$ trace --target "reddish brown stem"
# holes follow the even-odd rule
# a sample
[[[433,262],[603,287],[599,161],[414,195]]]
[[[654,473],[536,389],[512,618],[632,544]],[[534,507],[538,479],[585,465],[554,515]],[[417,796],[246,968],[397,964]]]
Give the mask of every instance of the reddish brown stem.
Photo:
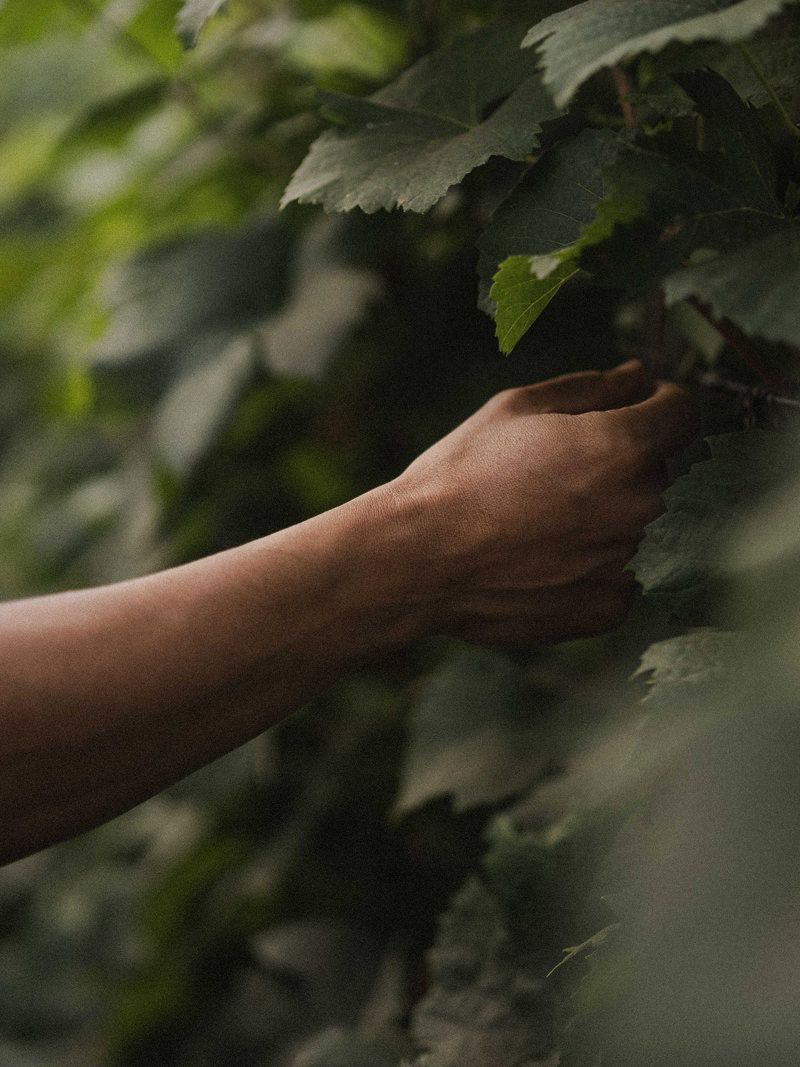
[[[632,86],[629,78],[625,71],[619,66],[615,65],[611,69],[620,108],[626,129],[634,129],[636,125],[636,116],[632,101]]]
[[[787,385],[786,379],[782,378],[763,358],[743,333],[729,320],[725,318],[719,319],[712,314],[708,306],[704,304],[696,297],[692,296],[687,300],[703,318],[711,324],[730,346],[772,389],[783,390]]]

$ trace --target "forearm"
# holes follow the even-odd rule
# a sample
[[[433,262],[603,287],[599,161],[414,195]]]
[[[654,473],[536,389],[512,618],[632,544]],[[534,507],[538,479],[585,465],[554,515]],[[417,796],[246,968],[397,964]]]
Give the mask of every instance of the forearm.
[[[431,575],[419,556],[424,548],[415,511],[394,486],[387,486],[312,520],[237,549],[155,575],[102,588],[12,602],[0,608],[0,860],[8,860],[95,825],[132,806],[205,763],[247,741],[325,689],[346,669],[422,634],[429,627],[436,598]]]

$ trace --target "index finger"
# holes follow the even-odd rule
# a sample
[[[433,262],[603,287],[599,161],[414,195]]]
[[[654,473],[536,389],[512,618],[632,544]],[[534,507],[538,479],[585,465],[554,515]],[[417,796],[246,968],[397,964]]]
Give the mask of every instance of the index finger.
[[[695,403],[687,391],[673,382],[660,380],[656,385],[654,392],[644,400],[608,413],[619,420],[630,434],[650,453],[662,457],[676,455],[699,437],[701,426],[699,412]]]

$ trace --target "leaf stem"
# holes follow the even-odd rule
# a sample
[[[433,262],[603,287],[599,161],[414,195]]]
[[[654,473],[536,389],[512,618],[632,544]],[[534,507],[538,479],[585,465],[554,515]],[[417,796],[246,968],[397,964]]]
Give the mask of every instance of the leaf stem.
[[[800,130],[781,100],[758,59],[745,44],[739,42],[736,46],[745,61],[750,67],[761,85],[767,93],[782,123],[793,138],[800,140]]]
[[[706,321],[710,323],[730,346],[771,388],[781,390],[786,384],[786,380],[779,377],[736,326],[727,319],[717,319],[711,312],[708,306],[704,304],[695,296],[690,296],[688,302]]]
[[[622,113],[624,124],[627,129],[636,129],[636,116],[632,101],[632,85],[626,72],[618,65],[614,65],[611,69],[620,109]]]
[[[726,378],[714,371],[706,371],[698,374],[693,378],[698,384],[704,387],[728,392],[743,398],[751,398],[767,404],[785,408],[800,413],[800,399],[796,396],[788,395],[782,392],[776,393],[762,386],[752,386]]]

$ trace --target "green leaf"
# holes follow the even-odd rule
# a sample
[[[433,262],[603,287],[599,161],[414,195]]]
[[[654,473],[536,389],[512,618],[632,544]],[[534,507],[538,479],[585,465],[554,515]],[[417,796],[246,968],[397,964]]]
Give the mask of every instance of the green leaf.
[[[800,80],[800,36],[789,34],[778,37],[772,35],[759,37],[748,43],[747,50],[754,60],[770,86],[781,98],[790,99]],[[710,60],[709,65],[729,81],[739,96],[753,107],[760,108],[771,102],[770,94],[749,63],[744,60],[739,50],[728,50]]]
[[[774,213],[778,211],[775,189],[776,180],[774,155],[759,120],[752,109],[745,104],[722,76],[712,71],[697,71],[676,75],[676,81],[695,103],[698,113],[711,123],[719,136],[722,146],[720,173],[724,185],[739,197],[743,203],[756,209]]]
[[[742,634],[705,627],[690,630],[684,634],[654,643],[644,653],[634,677],[646,676],[648,691],[641,704],[649,711],[661,713],[692,706],[697,700],[701,689],[725,678],[747,649],[747,640]]]
[[[356,3],[344,3],[336,6],[329,15],[319,18],[290,20],[286,18],[286,37],[282,42],[286,60],[300,68],[324,75],[334,72],[347,72],[377,82],[383,82],[403,65],[408,45],[408,34],[402,24]]]
[[[417,1042],[427,1053],[415,1062],[415,1067],[546,1067],[555,1067],[559,1060],[553,1050],[553,1013],[552,990],[544,977],[552,962],[552,954],[535,943],[536,937],[525,938],[509,922],[506,909],[494,893],[475,878],[464,886],[440,920],[440,928],[436,943],[429,955],[430,987],[414,1013],[412,1029]]]
[[[513,256],[503,262],[495,276],[490,295],[496,306],[496,332],[501,351],[505,354],[510,353],[522,337],[550,303],[564,284],[577,274],[579,269],[571,258],[553,265],[552,257]],[[542,277],[536,272],[541,268],[543,273]]]
[[[540,46],[545,84],[550,87],[558,105],[565,108],[579,87],[596,71],[631,58],[642,52],[657,53],[672,42],[690,43],[702,40],[716,40],[728,43],[744,40],[756,33],[773,15],[778,13],[791,0],[588,0],[576,7],[550,16],[531,29],[523,41],[523,47]]]
[[[480,242],[479,270],[483,283],[499,259],[504,258],[489,295],[496,314],[498,339],[503,352],[510,351],[580,265],[587,266],[585,252],[608,241],[617,229],[647,215],[662,222],[667,239],[655,242],[655,269],[666,273],[698,246],[722,248],[729,239],[743,242],[781,217],[772,195],[771,157],[752,124],[749,111],[717,75],[687,75],[687,85],[703,102],[703,106],[724,126],[729,151],[710,161],[700,157],[677,161],[603,131],[586,130],[545,154],[497,211]],[[624,284],[629,285],[623,254],[621,270]],[[604,273],[609,267],[597,259],[593,265]],[[719,101],[713,94],[721,86]]]
[[[225,7],[229,0],[185,0],[177,16],[176,23],[176,31],[185,48],[191,48],[196,45],[199,35],[205,24]]]
[[[348,128],[327,131],[314,143],[283,194],[282,205],[296,201],[322,204],[328,210],[350,210],[358,206],[366,212],[398,207],[424,213],[468,173],[496,154],[521,161],[537,146],[541,123],[555,116],[556,110],[535,72],[535,59],[518,50],[519,29],[501,25],[479,32],[419,61],[396,81],[366,100],[330,93],[320,94],[329,111],[350,124]]]
[[[584,240],[581,265],[607,284],[624,287],[631,294],[643,291],[689,261],[701,249],[706,256],[710,250],[725,252],[742,247],[771,231],[785,227],[787,221],[774,204],[770,211],[751,205],[736,173],[741,164],[730,165],[724,153],[704,154],[687,152],[678,160],[648,147],[631,144],[624,146],[607,172],[608,200],[630,205],[629,217],[619,221],[635,223],[611,229],[608,236],[597,241]],[[592,244],[598,244],[597,254],[592,254]],[[758,203],[764,204],[763,196],[757,195]],[[637,222],[636,205],[642,218]]]
[[[747,333],[760,336],[771,341],[800,345],[800,229],[795,226],[787,226],[763,240],[738,250],[689,267],[667,278],[664,287],[667,304],[672,305],[692,295],[708,306],[717,318],[728,318]]]
[[[440,796],[451,795],[456,811],[496,802],[526,788],[545,767],[549,755],[542,752],[539,709],[521,671],[505,656],[486,650],[465,647],[452,653],[427,681],[416,704],[395,810],[403,814]]]
[[[390,1042],[365,1036],[355,1031],[332,1028],[323,1032],[303,1045],[291,1060],[291,1067],[394,1067],[399,1063],[401,1052],[398,1042],[396,1046]]]
[[[534,198],[527,213],[513,209],[513,195],[492,237],[495,254],[504,236],[512,247],[517,241],[517,234],[530,245],[550,246],[546,253],[529,256],[511,256],[503,261],[489,293],[496,317],[496,332],[501,351],[509,353],[566,283],[578,272],[583,253],[611,236],[618,224],[628,223],[639,217],[647,209],[647,197],[635,186],[607,191],[602,167],[603,155],[611,156],[618,146],[603,144],[609,151],[598,156],[596,169],[589,174],[569,166],[557,168],[558,180],[547,190],[555,194]],[[570,244],[552,244],[560,235],[574,238]],[[520,225],[516,234],[512,223],[516,218]]]
[[[595,204],[607,193],[604,172],[619,150],[620,139],[607,131],[587,129],[543,154],[523,180],[497,210],[479,242],[479,276],[486,283],[494,276],[500,263],[514,255],[546,255],[572,245],[593,218]]]
[[[381,294],[381,282],[376,274],[349,264],[342,259],[342,249],[347,237],[342,225],[343,220],[322,217],[306,233],[298,248],[291,289],[286,302],[259,330],[267,366],[276,373],[300,377],[319,377],[351,331],[365,316],[369,307],[377,302]]]
[[[745,432],[709,438],[712,459],[695,465],[687,475],[679,479],[665,494],[666,513],[649,526],[631,566],[646,595],[659,603],[674,616],[691,622],[703,620],[723,576],[724,547],[757,499],[794,471],[796,456],[781,446],[782,436],[754,429]]]
[[[214,443],[220,430],[232,412],[254,370],[255,362],[253,338],[243,335],[230,341],[205,361],[193,366],[174,383],[156,409],[154,421],[154,438],[157,451],[173,472],[186,476]]]

